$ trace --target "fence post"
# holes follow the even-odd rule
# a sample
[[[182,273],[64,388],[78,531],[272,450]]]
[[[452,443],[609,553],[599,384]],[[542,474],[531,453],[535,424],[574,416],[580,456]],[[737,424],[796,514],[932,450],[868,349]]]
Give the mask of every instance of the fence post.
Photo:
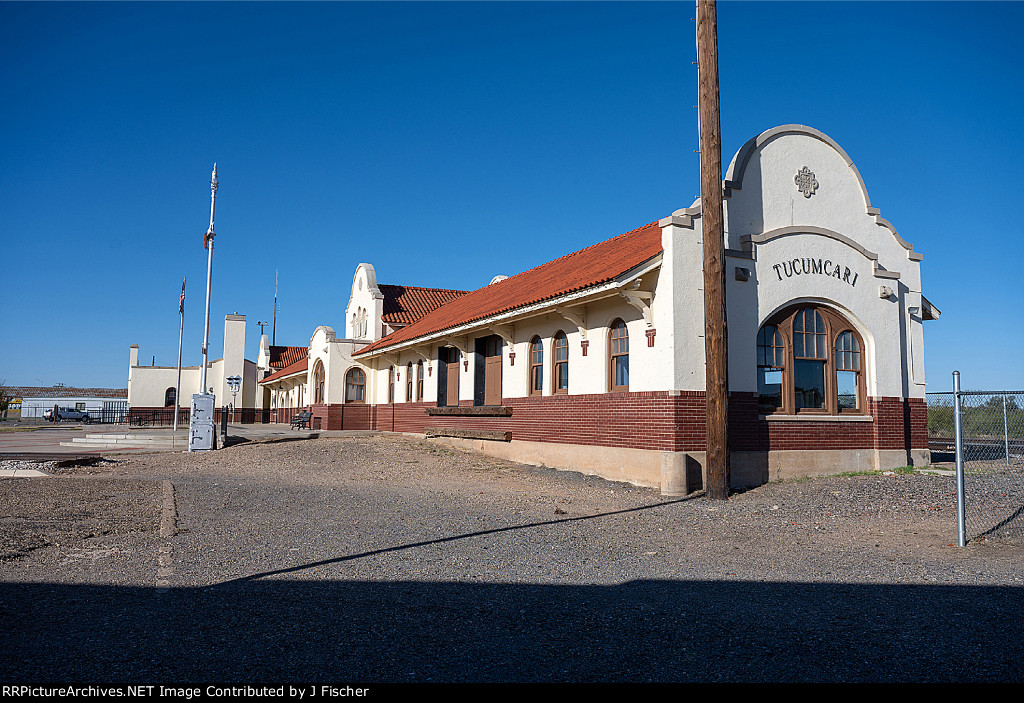
[[[961,418],[960,371],[953,371],[954,410],[955,455],[956,467],[957,510],[958,532],[958,543],[961,548],[966,545],[965,532],[965,506],[963,452],[962,441]]]
[[[1006,464],[1010,465],[1009,456],[1008,427],[1007,418],[1007,408],[1006,393],[1004,392],[1002,397],[1003,403],[1004,429],[1004,443]]]

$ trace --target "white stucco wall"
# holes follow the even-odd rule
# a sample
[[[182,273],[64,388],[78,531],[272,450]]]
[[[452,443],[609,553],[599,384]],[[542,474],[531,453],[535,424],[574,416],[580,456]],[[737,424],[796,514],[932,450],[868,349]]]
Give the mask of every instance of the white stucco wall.
[[[729,303],[730,385],[733,390],[756,391],[756,335],[758,327],[776,312],[800,301],[836,308],[860,333],[866,345],[865,368],[868,395],[924,397],[923,344],[920,315],[912,316],[908,309],[921,307],[920,258],[871,204],[865,185],[848,155],[831,138],[812,128],[790,125],[769,130],[746,143],[734,158],[727,175],[726,242],[729,249],[750,251],[751,281],[735,281],[734,270],[743,260],[727,258],[727,296]],[[805,167],[812,173],[815,183],[808,197],[796,182],[796,176]],[[880,286],[890,287],[894,295],[880,298]],[[843,268],[841,277],[825,275],[839,265]],[[756,307],[752,307],[752,290],[756,290]],[[812,274],[802,272],[809,261]],[[800,273],[794,273],[794,264],[800,262]],[[756,309],[756,322],[750,312]]]

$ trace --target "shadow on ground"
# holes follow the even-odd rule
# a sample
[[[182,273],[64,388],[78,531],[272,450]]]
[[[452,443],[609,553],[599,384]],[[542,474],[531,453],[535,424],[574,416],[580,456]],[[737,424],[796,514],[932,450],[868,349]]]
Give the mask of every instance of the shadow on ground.
[[[999,587],[894,586],[701,581],[636,581],[617,586],[510,585],[489,583],[263,580],[236,581],[206,588],[156,589],[28,584],[0,584],[0,677],[5,682],[205,682],[347,681],[1022,681],[1024,589]]]

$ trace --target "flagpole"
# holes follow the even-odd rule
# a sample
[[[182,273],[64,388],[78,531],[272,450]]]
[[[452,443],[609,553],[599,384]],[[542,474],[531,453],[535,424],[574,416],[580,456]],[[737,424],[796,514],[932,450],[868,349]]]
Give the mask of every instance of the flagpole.
[[[181,359],[182,355],[183,327],[184,295],[185,297],[185,278],[183,277],[182,291],[179,303],[180,328],[179,331],[179,343],[175,400],[175,405],[173,430],[176,434],[178,427],[178,420],[180,404]]]

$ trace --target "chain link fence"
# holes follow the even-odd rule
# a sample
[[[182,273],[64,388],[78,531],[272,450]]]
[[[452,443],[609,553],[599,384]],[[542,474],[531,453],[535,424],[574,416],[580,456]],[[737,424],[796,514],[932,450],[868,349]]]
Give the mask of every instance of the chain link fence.
[[[962,501],[963,526],[960,541],[988,539],[1024,540],[1024,391],[961,391],[944,393],[927,393],[928,433],[933,465],[955,468],[957,464],[956,413],[959,398],[960,443],[960,462],[963,468],[962,489],[958,486]]]

